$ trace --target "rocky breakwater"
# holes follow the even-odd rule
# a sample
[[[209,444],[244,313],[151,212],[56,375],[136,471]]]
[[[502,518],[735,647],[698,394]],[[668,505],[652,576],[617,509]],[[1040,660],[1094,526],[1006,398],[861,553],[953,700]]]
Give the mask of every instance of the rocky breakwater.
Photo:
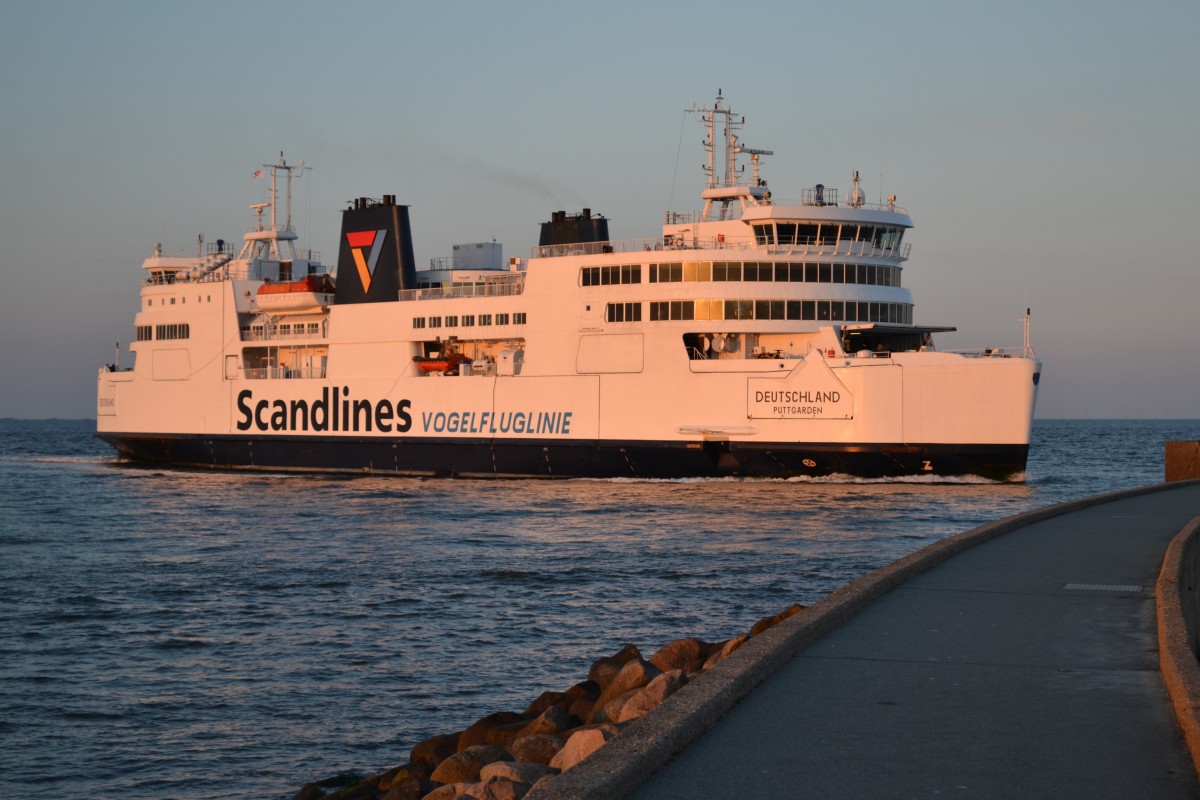
[[[757,622],[749,632],[715,644],[692,638],[674,640],[645,660],[637,647],[629,643],[614,655],[600,658],[591,665],[587,679],[563,691],[546,691],[521,712],[499,712],[487,715],[460,732],[435,736],[419,743],[411,751],[408,762],[378,774],[348,779],[344,776],[303,786],[292,800],[519,800],[535,785],[570,769],[671,696],[758,634],[803,609],[799,604]]]

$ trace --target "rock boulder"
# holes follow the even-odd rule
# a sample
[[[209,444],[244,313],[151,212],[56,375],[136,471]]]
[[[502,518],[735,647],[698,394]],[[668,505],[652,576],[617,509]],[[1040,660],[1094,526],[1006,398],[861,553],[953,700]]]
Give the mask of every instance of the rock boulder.
[[[545,691],[537,698],[522,712],[522,716],[526,719],[532,719],[543,713],[547,709],[552,706],[559,705],[564,707],[568,706],[571,700],[567,692]]]
[[[571,735],[562,749],[551,761],[550,767],[563,771],[569,769],[589,756],[615,735],[608,728],[599,726],[580,730]]]
[[[483,717],[470,726],[460,734],[456,747],[460,751],[479,744],[500,744],[516,737],[520,730],[526,723],[525,717],[513,712],[497,712]]]
[[[472,746],[447,758],[437,765],[430,776],[431,780],[442,783],[465,783],[476,782],[483,766],[500,760],[511,760],[511,756],[503,749],[493,745],[482,744]]]
[[[459,733],[451,734],[435,736],[425,740],[414,746],[410,754],[410,762],[429,764],[431,768],[458,751]]]
[[[411,776],[401,781],[393,782],[389,790],[381,796],[381,800],[421,800],[436,789],[439,788],[438,784],[433,782],[426,778]]]
[[[553,758],[564,745],[565,739],[555,735],[538,734],[529,736],[523,736],[508,743],[507,748],[516,761],[548,765]]]
[[[568,704],[566,708],[568,715],[577,717],[581,720],[588,719],[593,710],[594,704],[601,692],[600,684],[592,680],[587,680],[572,686],[567,692]]]
[[[748,634],[742,634],[725,642],[719,647],[715,647],[706,660],[701,671],[707,670],[727,657],[746,643],[750,638]]]
[[[765,617],[760,620],[751,628],[750,635],[751,637],[755,636],[772,627],[782,621],[804,610],[805,606],[798,604],[794,604],[783,611],[771,616]]]
[[[532,788],[529,783],[514,781],[508,778],[500,776],[492,776],[475,785],[469,792],[471,796],[480,800],[519,800]]]
[[[561,706],[554,705],[549,707],[538,716],[523,726],[514,738],[540,734],[547,734],[556,735],[581,724],[581,720],[568,714]]]
[[[641,688],[662,672],[658,668],[640,658],[628,660],[610,680],[608,684],[601,693],[595,704],[594,709],[603,709],[609,701],[633,689]],[[596,717],[595,710],[592,718]]]
[[[686,673],[694,673],[701,668],[712,647],[710,643],[694,638],[685,638],[676,640],[665,645],[650,658],[650,663],[665,673],[678,668]]]
[[[626,644],[619,652],[610,657],[603,657],[594,661],[590,669],[588,679],[597,683],[602,691],[607,688],[608,683],[620,670],[626,663],[632,660],[641,660],[641,654],[637,647],[632,644]]]
[[[484,767],[480,773],[480,779],[485,780],[492,777],[502,777],[517,783],[523,783],[531,785],[544,776],[550,774],[556,774],[557,771],[544,764],[525,762],[495,762]]]
[[[643,688],[634,691],[631,696],[614,712],[609,713],[610,719],[616,723],[625,723],[641,717],[659,705],[668,697],[686,684],[687,680],[682,669],[674,669],[659,675]]]

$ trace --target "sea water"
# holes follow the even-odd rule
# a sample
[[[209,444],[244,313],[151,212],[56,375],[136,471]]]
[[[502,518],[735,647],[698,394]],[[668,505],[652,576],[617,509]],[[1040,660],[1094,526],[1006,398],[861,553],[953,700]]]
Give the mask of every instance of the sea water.
[[[487,712],[522,709],[543,690],[561,690],[586,677],[590,662],[632,641],[647,655],[672,639],[691,635],[714,642],[746,631],[756,620],[797,602],[809,604],[847,581],[941,538],[1004,516],[1068,499],[1162,481],[1164,441],[1200,438],[1200,421],[1038,421],[1025,482],[906,480],[472,481],[204,472],[130,466],[91,436],[94,421],[0,421],[0,797],[287,798],[303,783],[350,771],[372,772],[405,762],[411,746],[425,737],[460,730]]]

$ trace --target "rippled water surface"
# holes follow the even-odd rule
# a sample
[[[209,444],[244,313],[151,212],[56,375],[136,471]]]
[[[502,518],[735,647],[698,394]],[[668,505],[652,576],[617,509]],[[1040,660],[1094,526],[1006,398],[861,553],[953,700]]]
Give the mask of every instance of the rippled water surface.
[[[938,539],[999,517],[1075,497],[1162,481],[1164,441],[1200,438],[1200,421],[1039,421],[1025,484],[837,481],[459,481],[208,473],[129,467],[91,436],[91,421],[0,421],[0,797],[202,798],[289,797],[302,783],[349,770],[371,771],[402,763],[412,745],[426,736],[458,730],[490,711],[519,710],[544,689],[563,689],[585,677],[591,660],[633,641],[647,653],[681,635],[723,640],[795,602],[810,603],[850,579]]]

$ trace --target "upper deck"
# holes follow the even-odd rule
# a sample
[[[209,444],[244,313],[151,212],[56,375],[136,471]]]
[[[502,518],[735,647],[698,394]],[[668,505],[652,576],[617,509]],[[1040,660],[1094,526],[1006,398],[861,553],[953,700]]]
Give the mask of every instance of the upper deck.
[[[849,224],[825,227],[824,235],[814,226],[813,230],[786,228],[787,223],[774,223],[771,228],[748,229],[736,235],[708,232],[707,236],[688,230],[659,237],[539,246],[531,248],[530,257],[535,259],[593,255],[636,254],[644,258],[646,253],[673,252],[678,258],[685,251],[722,251],[807,257],[812,256],[835,256],[908,260],[911,245],[900,241],[898,236],[862,232],[862,225],[851,233]]]

